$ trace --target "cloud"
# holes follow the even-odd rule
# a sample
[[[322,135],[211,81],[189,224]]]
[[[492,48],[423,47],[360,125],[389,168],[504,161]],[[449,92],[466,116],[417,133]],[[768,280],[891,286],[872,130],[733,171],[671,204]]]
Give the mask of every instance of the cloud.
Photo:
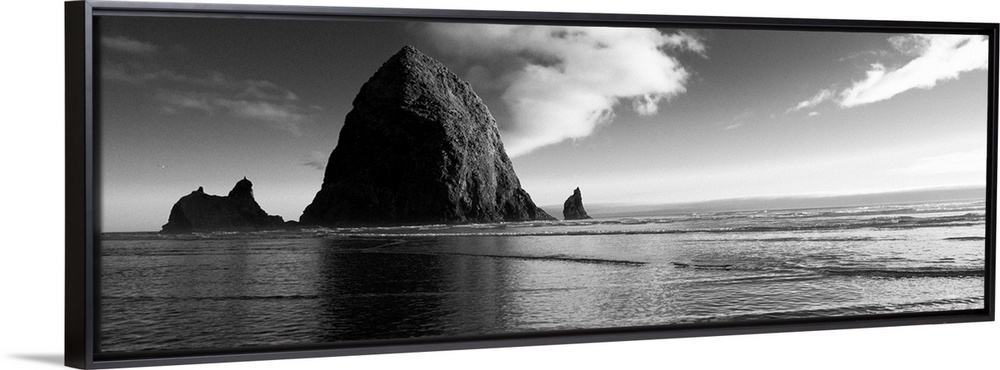
[[[166,84],[192,85],[200,88],[233,90],[237,96],[270,99],[298,100],[297,96],[290,91],[268,81],[248,79],[241,80],[231,78],[220,72],[212,71],[199,75],[193,75],[180,73],[170,69],[153,67],[149,65],[132,63],[130,64],[116,63],[109,61],[103,63],[100,79],[110,81],[137,84],[151,83]]]
[[[828,89],[824,89],[819,92],[811,98],[803,101],[799,103],[795,106],[787,110],[786,113],[790,113],[798,111],[803,109],[810,108],[814,107],[823,102],[829,100],[835,96],[835,94],[832,90]]]
[[[309,158],[301,165],[319,170],[325,170],[326,166],[330,153],[321,152],[321,151],[314,150],[310,152]]]
[[[807,114],[808,117],[812,117],[820,115],[820,113],[815,111],[813,111]]]
[[[292,92],[282,88],[268,81],[245,80],[243,90],[240,94],[241,97],[250,97],[259,99],[295,101],[299,100],[298,96]]]
[[[930,44],[930,38],[922,35],[899,35],[888,38],[888,42],[892,45],[895,50],[905,55],[918,56],[925,52]]]
[[[661,103],[686,91],[685,85],[690,74],[673,54],[687,50],[704,56],[705,46],[697,37],[685,32],[666,33],[652,29],[465,24],[431,24],[427,28],[443,52],[455,55],[467,63],[465,76],[478,88],[497,89],[511,122],[501,122],[507,153],[512,156],[522,155],[544,146],[591,135],[598,126],[612,122],[615,117],[615,108],[622,105],[641,115],[652,115],[658,112]]]
[[[914,89],[931,89],[939,82],[957,79],[961,73],[986,68],[988,61],[988,40],[985,36],[975,35],[935,35],[913,34],[893,36],[887,39],[895,51],[882,50],[865,52],[847,57],[852,60],[859,55],[874,56],[881,58],[907,58],[908,62],[896,67],[889,66],[885,63],[877,62],[868,65],[863,79],[852,82],[849,87],[843,89],[838,92],[833,89],[824,89],[811,98],[803,101],[787,110],[786,114],[815,106],[825,101],[833,101],[842,108],[849,108],[887,100],[901,93]]]
[[[299,105],[299,96],[291,91],[269,81],[249,79],[235,79],[218,72],[210,72],[203,75],[188,75],[165,69],[154,69],[147,66],[106,63],[101,73],[102,80],[134,84],[149,84],[154,92],[153,99],[161,104],[160,112],[166,114],[199,113],[211,116],[221,114],[264,123],[273,128],[286,131],[297,136],[302,135],[301,124],[310,120],[311,114],[323,108],[313,105],[307,106]]]
[[[293,103],[248,99],[237,99],[229,98],[222,94],[210,92],[170,90],[160,89],[155,95],[155,100],[161,103],[161,112],[173,115],[183,112],[195,112],[212,116],[219,114],[266,123],[270,127],[286,131],[297,136],[302,136],[301,124],[309,120],[309,116],[303,112],[307,110]]]
[[[706,57],[706,47],[701,39],[683,30],[676,33],[663,35],[668,40],[664,45],[676,49],[692,51],[703,57]]]
[[[106,36],[101,38],[100,43],[102,47],[111,50],[128,53],[137,54],[147,54],[157,52],[160,48],[153,44],[136,40],[125,36],[118,36],[112,37]]]
[[[195,110],[202,111],[208,114],[213,114],[217,109],[211,101],[215,98],[210,94],[195,92],[190,92],[171,90],[159,90],[155,95],[156,99],[164,104],[166,111],[172,113],[176,113],[180,110]]]
[[[182,83],[197,83],[190,77],[178,74],[170,70],[154,70],[135,65],[129,65],[110,62],[104,62],[100,74],[100,78],[105,81],[139,84],[156,81],[164,81]]]
[[[887,50],[868,50],[866,51],[856,52],[840,58],[837,60],[840,62],[851,61],[853,62],[862,60],[866,60],[870,58],[884,58],[889,57],[893,54]]]
[[[725,130],[731,130],[743,126],[747,120],[755,116],[755,113],[749,109],[745,109],[745,110],[733,117],[731,121],[735,122],[725,127]]]
[[[262,121],[270,123],[273,127],[290,132],[294,135],[299,136],[303,135],[299,125],[307,119],[306,115],[298,113],[301,109],[297,106],[293,104],[277,104],[265,101],[240,100],[222,99],[217,99],[213,101],[215,105],[229,109],[229,113],[238,117]]]
[[[988,59],[988,41],[986,37],[975,35],[912,35],[904,37],[896,37],[889,39],[895,48],[906,55],[915,55],[916,57],[899,68],[891,68],[879,63],[873,63],[866,72],[865,77],[840,93],[839,104],[843,107],[851,107],[868,104],[888,99],[900,93],[913,89],[930,89],[939,82],[958,78],[960,73],[986,68]]]

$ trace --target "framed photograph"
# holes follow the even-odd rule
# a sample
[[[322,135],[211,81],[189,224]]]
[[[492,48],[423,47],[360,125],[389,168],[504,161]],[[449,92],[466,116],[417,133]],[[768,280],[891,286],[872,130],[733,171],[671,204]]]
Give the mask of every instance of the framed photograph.
[[[66,5],[66,366],[103,368],[890,326],[995,320],[997,24],[284,6],[70,1]]]

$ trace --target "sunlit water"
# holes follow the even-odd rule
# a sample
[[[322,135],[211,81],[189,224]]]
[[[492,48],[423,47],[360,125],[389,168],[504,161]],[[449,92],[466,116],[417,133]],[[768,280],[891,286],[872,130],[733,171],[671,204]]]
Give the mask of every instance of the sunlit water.
[[[579,221],[391,228],[319,229],[300,232],[224,233],[166,236],[150,233],[104,234],[101,243],[100,346],[106,352],[318,343],[378,339],[447,336],[668,324],[971,309],[984,308],[985,222],[983,201],[803,210],[714,213]]]

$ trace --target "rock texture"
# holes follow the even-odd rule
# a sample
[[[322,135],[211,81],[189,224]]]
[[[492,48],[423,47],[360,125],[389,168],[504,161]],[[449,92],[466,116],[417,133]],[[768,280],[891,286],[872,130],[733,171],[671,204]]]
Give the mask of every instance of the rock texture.
[[[450,223],[548,220],[553,218],[537,207],[520,184],[502,144],[496,122],[485,105],[467,84],[441,64],[408,45],[389,59],[362,87],[340,133],[339,142],[329,159],[322,187],[300,218],[300,223],[321,225]]]
[[[584,208],[580,189],[576,188],[573,193],[564,203],[563,215],[565,220],[591,219]]]
[[[207,195],[202,187],[179,199],[171,209],[167,224],[163,225],[161,232],[170,233],[177,233],[197,231],[229,231],[271,229],[284,227],[284,223],[281,217],[268,215],[254,199],[252,188],[252,182],[243,177],[226,196]]]

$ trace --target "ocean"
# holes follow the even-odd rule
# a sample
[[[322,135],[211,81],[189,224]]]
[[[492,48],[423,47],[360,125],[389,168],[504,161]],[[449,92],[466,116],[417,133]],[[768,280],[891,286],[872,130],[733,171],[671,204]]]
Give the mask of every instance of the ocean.
[[[219,349],[269,345],[292,345],[402,338],[443,337],[558,330],[942,311],[985,308],[985,201],[962,201],[808,209],[714,212],[569,221],[369,228],[311,229],[300,231],[166,235],[155,233],[103,233],[100,242],[99,350],[104,353],[189,349]]]

